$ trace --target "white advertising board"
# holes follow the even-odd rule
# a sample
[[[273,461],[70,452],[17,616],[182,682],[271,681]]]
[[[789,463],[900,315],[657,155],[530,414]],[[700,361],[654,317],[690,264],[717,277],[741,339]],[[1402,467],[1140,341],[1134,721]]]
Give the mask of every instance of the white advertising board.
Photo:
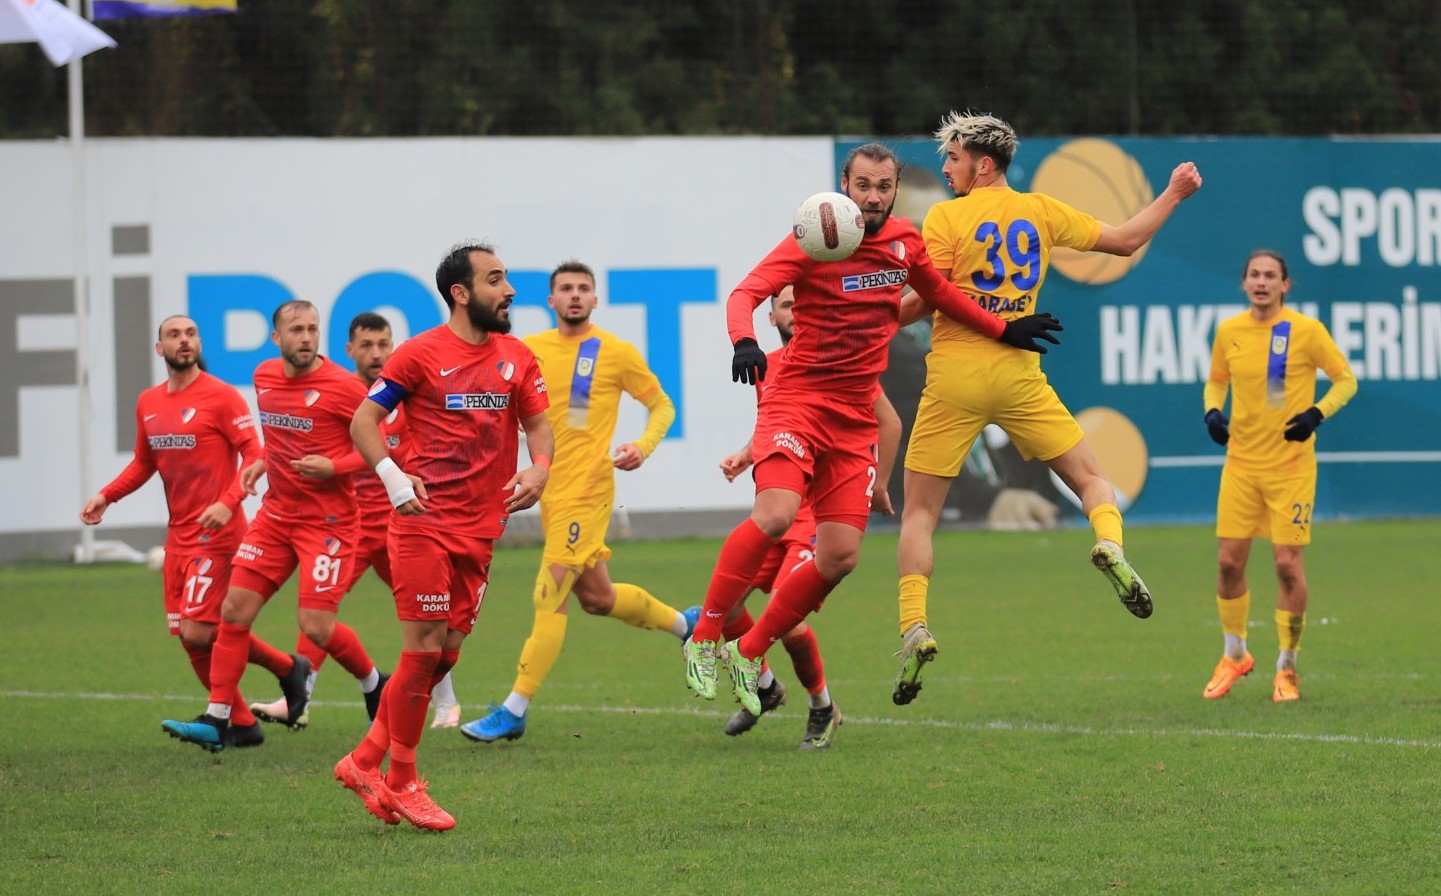
[[[71,161],[64,143],[0,143],[0,341],[0,475],[6,491],[0,514],[0,560],[16,534],[77,532],[83,480],[93,493],[129,461],[134,395],[165,377],[154,351],[155,329],[167,314],[188,314],[198,321],[209,367],[252,399],[248,374],[269,349],[269,312],[291,297],[311,300],[321,309],[323,352],[343,362],[346,324],[360,310],[380,310],[401,337],[439,322],[444,308],[432,282],[435,265],[452,244],[471,237],[494,242],[518,290],[513,332],[521,335],[554,326],[545,304],[547,274],[562,259],[578,258],[596,269],[601,302],[594,321],[640,347],[680,411],[671,436],[640,471],[618,476],[619,497],[631,511],[716,510],[750,505],[748,485],[726,483],[715,465],[749,436],[755,394],[730,382],[723,299],[749,268],[787,232],[795,205],[809,193],[835,187],[834,143],[826,138],[458,139],[423,140],[93,140],[86,149],[91,403],[87,423],[94,467],[83,477],[78,452],[83,413],[77,406]],[[163,525],[166,513],[158,480],[109,510],[103,527]],[[644,426],[644,408],[627,401],[616,439],[634,438]],[[779,344],[758,312],[763,347]]]

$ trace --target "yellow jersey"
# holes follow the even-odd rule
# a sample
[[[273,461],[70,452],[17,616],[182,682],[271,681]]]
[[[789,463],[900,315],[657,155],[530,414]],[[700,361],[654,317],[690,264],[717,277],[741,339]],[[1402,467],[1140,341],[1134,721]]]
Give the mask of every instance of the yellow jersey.
[[[982,307],[1010,321],[1034,313],[1048,269],[1053,245],[1084,251],[1090,250],[1100,238],[1102,224],[1094,217],[1042,193],[1021,193],[1005,185],[973,189],[968,195],[935,204],[924,219],[923,233],[928,253],[937,270],[950,270],[950,281]],[[937,312],[933,319],[932,350],[942,354],[960,354],[983,359],[1019,351],[964,326]],[[1027,353],[1033,365],[1039,366],[1039,354]]]
[[[1223,409],[1228,385],[1231,393],[1230,438],[1227,447],[1227,461],[1256,472],[1304,473],[1315,468],[1315,437],[1299,443],[1283,439],[1288,420],[1315,405],[1327,420],[1357,392],[1357,379],[1323,323],[1284,306],[1279,315],[1264,321],[1257,320],[1247,311],[1218,323],[1209,374],[1204,394],[1206,409]],[[1333,380],[1330,388],[1319,402],[1315,399],[1318,367]]]
[[[543,496],[545,503],[554,505],[572,501],[591,501],[614,493],[613,442],[622,394],[628,394],[650,410],[646,430],[634,442],[648,458],[664,437],[675,417],[675,407],[635,346],[594,325],[581,336],[566,336],[554,329],[524,337],[523,342],[535,353],[546,383],[550,401],[546,416],[556,438],[551,477]]]

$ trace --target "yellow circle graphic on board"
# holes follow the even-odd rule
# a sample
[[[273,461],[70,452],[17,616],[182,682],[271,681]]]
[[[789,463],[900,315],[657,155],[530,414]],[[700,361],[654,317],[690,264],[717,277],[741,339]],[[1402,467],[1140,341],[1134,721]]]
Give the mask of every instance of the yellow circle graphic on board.
[[[1155,195],[1139,163],[1121,148],[1107,140],[1088,138],[1066,142],[1045,158],[1035,172],[1029,189],[1056,198],[1113,226],[1118,226],[1151,203]],[[1050,267],[1073,281],[1093,285],[1108,284],[1120,279],[1132,270],[1145,255],[1147,247],[1143,246],[1129,258],[1096,252],[1084,252],[1058,247],[1050,255]]]
[[[1123,511],[1129,508],[1142,491],[1147,478],[1149,466],[1149,451],[1144,438],[1138,427],[1124,414],[1112,408],[1100,406],[1085,409],[1074,416],[1084,433],[1086,440],[1096,457],[1103,475],[1114,487],[1117,507]],[[1052,471],[1051,477],[1061,494],[1079,508],[1082,503]]]

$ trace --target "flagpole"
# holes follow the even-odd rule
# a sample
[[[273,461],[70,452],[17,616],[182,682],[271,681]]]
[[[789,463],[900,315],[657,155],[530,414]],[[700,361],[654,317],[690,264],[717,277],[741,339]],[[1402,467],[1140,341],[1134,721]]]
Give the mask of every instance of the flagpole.
[[[92,495],[91,469],[92,465],[91,425],[92,409],[90,382],[89,334],[88,209],[84,150],[85,136],[82,57],[77,55],[68,65],[69,130],[72,164],[74,283],[74,308],[76,324],[76,372],[78,417],[79,481],[82,502]],[[82,525],[75,560],[81,563],[92,563],[95,555],[93,527]],[[70,10],[88,21],[81,0],[67,0]]]

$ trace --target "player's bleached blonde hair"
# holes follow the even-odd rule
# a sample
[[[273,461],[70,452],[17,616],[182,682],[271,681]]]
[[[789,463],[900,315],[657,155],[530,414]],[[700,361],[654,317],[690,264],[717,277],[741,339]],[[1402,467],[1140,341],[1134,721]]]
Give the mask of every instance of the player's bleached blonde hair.
[[[1000,171],[1005,172],[1014,157],[1018,143],[1015,131],[1008,123],[992,115],[974,113],[968,110],[963,113],[952,110],[944,117],[934,135],[939,144],[938,153],[945,154],[947,146],[954,141],[961,148],[991,156]]]

